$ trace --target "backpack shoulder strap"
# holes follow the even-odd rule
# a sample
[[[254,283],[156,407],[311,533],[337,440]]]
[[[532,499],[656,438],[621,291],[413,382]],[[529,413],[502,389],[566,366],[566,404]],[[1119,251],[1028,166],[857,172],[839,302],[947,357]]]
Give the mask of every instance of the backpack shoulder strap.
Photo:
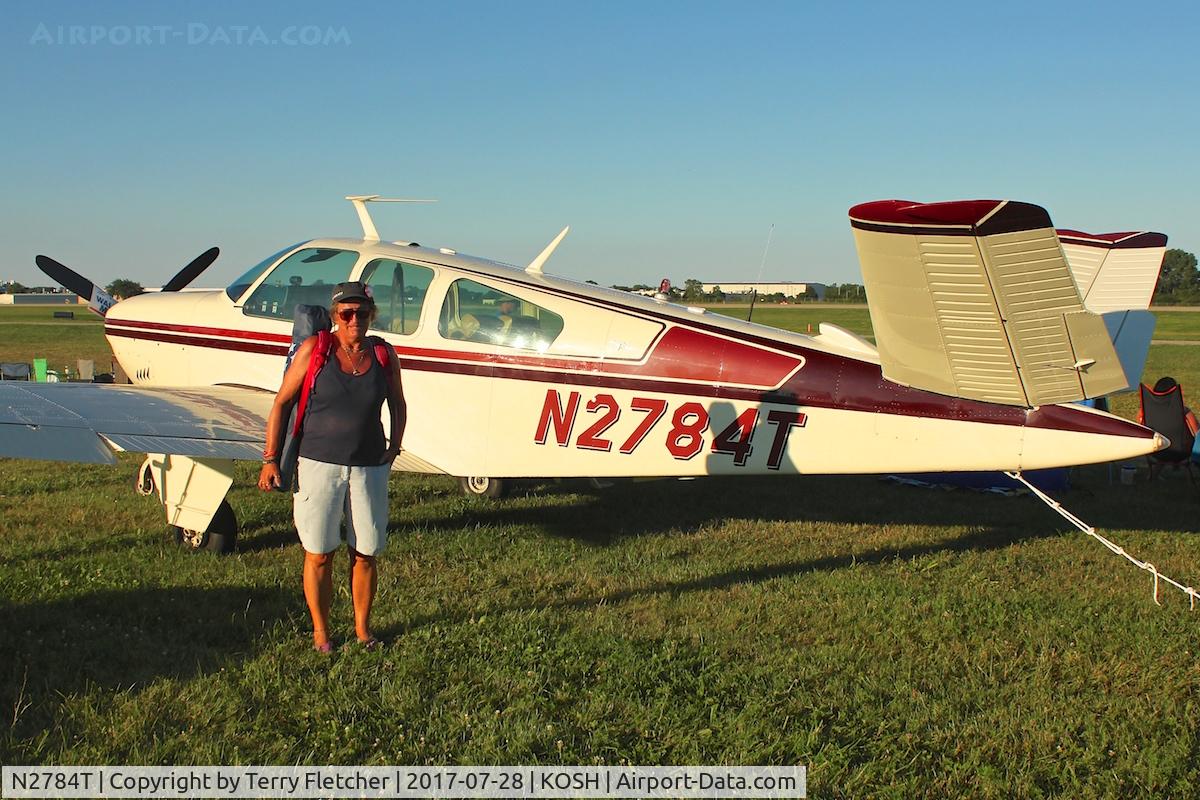
[[[325,330],[319,330],[316,334],[317,341],[311,355],[297,407],[295,423],[293,429],[293,436],[299,435],[309,399],[318,375],[329,359],[334,343],[334,339],[331,333]]]
[[[393,379],[393,373],[389,359],[389,350],[394,351],[392,347],[384,340],[380,337],[373,336],[368,337],[377,361],[384,370],[389,387]]]

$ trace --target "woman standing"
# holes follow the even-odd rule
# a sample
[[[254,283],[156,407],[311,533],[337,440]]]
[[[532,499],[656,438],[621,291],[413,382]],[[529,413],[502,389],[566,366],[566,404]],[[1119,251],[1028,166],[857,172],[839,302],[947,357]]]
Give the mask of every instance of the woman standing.
[[[350,564],[350,584],[357,640],[369,649],[380,644],[370,628],[370,615],[377,584],[376,557],[386,543],[388,516],[388,477],[393,460],[399,454],[406,418],[399,363],[392,347],[385,345],[386,366],[376,357],[375,339],[365,334],[377,311],[367,286],[360,282],[343,282],[334,288],[330,310],[333,323],[328,359],[315,379],[304,420],[297,472],[299,488],[294,495],[294,519],[305,553],[302,584],[313,623],[313,642],[316,650],[330,653],[329,614],[332,597],[332,561],[340,541],[339,527],[344,509]],[[285,423],[298,396],[320,337],[311,337],[302,344],[286,373],[269,416],[259,488],[267,492],[282,483],[278,463]],[[382,402],[386,399],[390,410],[390,435],[385,439],[381,417]]]

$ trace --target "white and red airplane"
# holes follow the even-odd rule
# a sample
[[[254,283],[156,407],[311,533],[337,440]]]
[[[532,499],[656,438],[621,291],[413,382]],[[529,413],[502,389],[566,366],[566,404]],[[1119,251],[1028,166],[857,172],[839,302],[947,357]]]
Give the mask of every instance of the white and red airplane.
[[[799,334],[546,274],[543,267],[566,230],[524,269],[413,243],[382,241],[365,206],[377,196],[352,196],[363,227],[363,237],[315,239],[287,247],[256,265],[223,290],[178,292],[216,257],[215,249],[204,254],[158,291],[116,302],[69,269],[39,255],[42,270],[84,295],[105,319],[105,336],[133,385],[0,384],[0,452],[2,456],[114,463],[113,451],[148,452],[140,481],[160,495],[170,524],[192,546],[231,548],[237,524],[225,498],[237,459],[260,460],[268,410],[280,382],[297,304],[327,304],[332,286],[349,278],[370,284],[380,310],[375,332],[394,346],[402,364],[410,420],[396,470],[456,475],[471,493],[494,495],[512,478],[874,473],[988,470],[1017,471],[1133,458],[1167,446],[1161,435],[1121,418],[1070,403],[1137,386],[1154,321],[1147,308],[1166,245],[1162,234],[1059,234],[1039,206],[1008,201],[874,202],[850,210],[878,346],[843,329],[822,324],[817,335]]]

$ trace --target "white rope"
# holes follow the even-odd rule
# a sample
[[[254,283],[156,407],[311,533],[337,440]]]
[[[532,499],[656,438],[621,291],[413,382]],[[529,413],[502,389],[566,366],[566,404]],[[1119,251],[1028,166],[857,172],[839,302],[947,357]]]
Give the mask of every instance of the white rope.
[[[1141,561],[1127,552],[1121,547],[1097,533],[1095,529],[1085,523],[1031,483],[1019,472],[1004,472],[1007,476],[1021,483],[1048,506],[1077,528],[1100,542],[1112,552],[1122,556],[1139,568],[1151,572],[1154,578],[1153,591],[1154,602],[1160,606],[1159,595],[1159,581],[1164,581],[1176,587],[1189,596],[1190,610],[1195,610],[1197,598],[1200,594],[1192,586],[1185,586],[1165,575],[1162,575],[1152,563]]]

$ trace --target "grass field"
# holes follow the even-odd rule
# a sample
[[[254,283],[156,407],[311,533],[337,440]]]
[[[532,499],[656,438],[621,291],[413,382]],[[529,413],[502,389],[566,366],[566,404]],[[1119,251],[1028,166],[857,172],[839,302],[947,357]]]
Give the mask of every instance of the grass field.
[[[129,490],[137,458],[123,455],[117,468],[0,460],[0,689],[0,763],[117,764],[512,764],[806,764],[811,797],[1062,797],[1195,796],[1200,776],[1200,616],[1177,591],[1151,601],[1152,579],[1065,525],[1033,498],[913,489],[862,476],[621,483],[600,493],[548,483],[496,504],[467,500],[447,478],[394,476],[391,544],[383,556],[376,626],[391,643],[382,651],[344,650],[326,658],[310,651],[288,497],[255,491],[252,465],[242,465],[231,498],[242,526],[240,551],[227,558],[182,553],[168,540],[159,505]],[[1065,505],[1168,575],[1200,584],[1200,504],[1185,475],[1132,486],[1110,483],[1105,466],[1078,470]],[[1153,346],[1147,375],[1171,374],[1200,387],[1200,347]],[[74,347],[103,341],[94,322],[58,330]],[[351,635],[348,594],[339,580],[334,612],[344,639]],[[27,346],[10,335],[0,345],[0,361]],[[1178,337],[1200,339],[1200,313],[1193,328]],[[778,317],[801,331],[808,319]]]
[[[0,361],[32,363],[35,358],[46,358],[48,367],[61,373],[69,366],[71,373],[76,373],[78,359],[92,359],[96,372],[111,372],[112,353],[104,338],[102,320],[83,306],[66,305],[47,307],[19,306],[0,306]],[[76,317],[72,320],[57,320],[53,318],[54,311],[73,311]]]

